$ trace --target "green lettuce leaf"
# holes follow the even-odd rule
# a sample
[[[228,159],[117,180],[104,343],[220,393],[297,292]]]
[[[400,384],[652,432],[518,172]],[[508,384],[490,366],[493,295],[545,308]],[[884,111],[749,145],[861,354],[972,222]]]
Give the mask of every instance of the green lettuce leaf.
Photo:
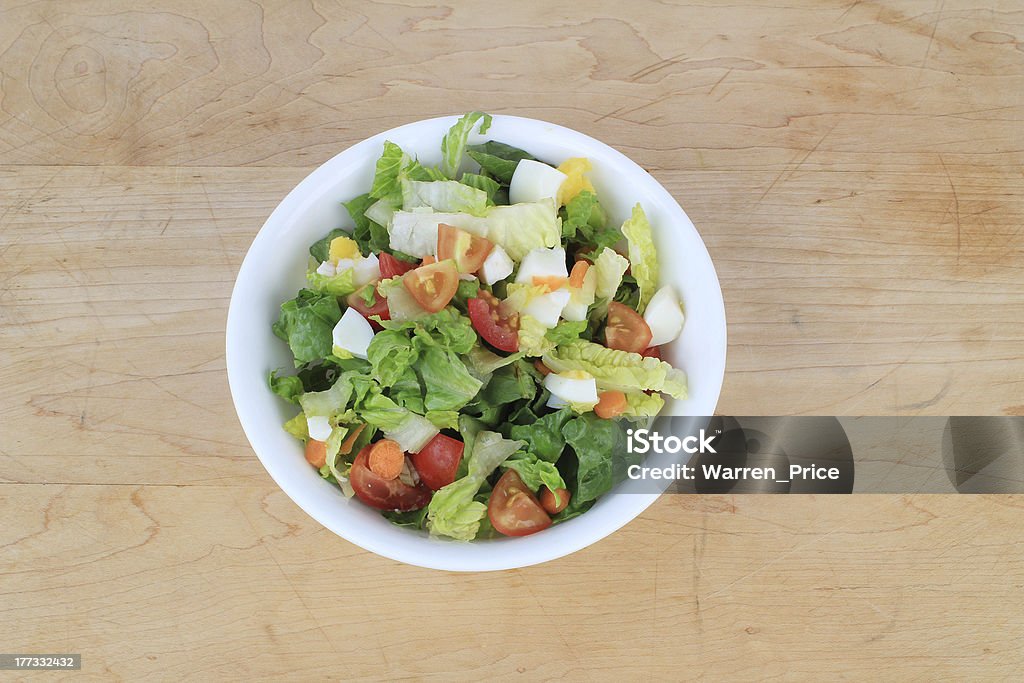
[[[565,425],[564,436],[576,456],[578,464],[572,495],[578,504],[595,499],[609,491],[613,485],[613,455],[622,448],[625,434],[617,421],[598,418],[590,413],[574,418]]]
[[[297,376],[277,376],[277,370],[269,372],[268,384],[272,392],[292,403],[297,404],[299,396],[303,394],[305,390],[301,379]]]
[[[630,266],[630,262],[626,258],[609,248],[604,248],[594,261],[594,268],[597,278],[595,294],[598,299],[611,300],[618,289],[624,274]]]
[[[508,185],[520,160],[524,159],[537,160],[533,156],[523,150],[500,142],[490,141],[479,145],[472,145],[467,148],[468,155],[479,164],[482,169],[504,185]]]
[[[328,294],[337,297],[344,297],[355,291],[356,287],[354,283],[354,272],[353,268],[348,268],[339,273],[330,276],[319,273],[312,266],[307,272],[307,282],[310,289],[321,294]]]
[[[639,354],[611,349],[586,341],[579,340],[557,347],[544,355],[543,362],[554,371],[560,373],[572,370],[581,370],[589,373],[596,378],[599,389],[631,392],[648,390],[664,392],[678,399],[685,399],[687,395],[686,377],[683,372],[658,359],[645,357]]]
[[[518,451],[524,444],[520,441],[504,439],[499,433],[481,430],[472,441],[472,448],[465,457],[467,473],[459,479],[435,492],[428,507],[427,524],[431,534],[462,540],[470,540],[477,536],[482,520],[486,514],[487,505],[474,499],[489,475],[510,456]]]
[[[442,157],[441,171],[449,178],[454,178],[460,165],[465,152],[469,134],[476,123],[480,121],[479,133],[486,133],[492,122],[492,118],[489,114],[474,111],[462,116],[448,131],[442,139],[441,145]]]
[[[482,386],[482,382],[471,375],[464,364],[455,353],[436,346],[428,346],[422,350],[420,360],[416,368],[425,389],[424,405],[427,410],[436,411],[458,410],[474,398]]]
[[[301,412],[283,424],[284,430],[300,441],[305,442],[309,439],[307,420],[305,414]]]
[[[401,321],[387,320],[380,323],[386,330],[401,330],[410,331],[415,335],[420,338],[425,334],[436,339],[438,343],[448,350],[458,354],[466,354],[472,349],[477,339],[476,334],[468,317],[464,316],[449,308],[445,308],[441,311],[412,320]]]
[[[631,217],[622,226],[621,231],[627,240],[630,266],[632,275],[636,280],[639,290],[639,303],[637,308],[638,312],[642,314],[657,288],[659,274],[656,248],[654,244],[652,229],[640,204],[638,202],[633,208]]]
[[[491,406],[502,405],[525,399],[533,399],[537,391],[537,384],[535,380],[534,373],[529,363],[521,360],[496,370],[480,393],[480,400]]]
[[[402,208],[406,211],[417,208],[428,207],[438,212],[461,212],[479,216],[484,215],[488,205],[488,196],[484,191],[453,180],[421,182],[408,180],[403,178],[401,183],[403,198]]]
[[[630,392],[626,393],[627,405],[626,415],[638,417],[653,417],[658,415],[664,406],[664,399],[658,393],[648,394],[641,392]]]
[[[555,327],[547,330],[545,337],[556,345],[566,344],[579,338],[582,333],[587,329],[588,321],[566,321],[562,320]]]
[[[413,365],[420,356],[410,337],[401,331],[393,329],[385,329],[374,336],[367,349],[367,359],[370,363],[375,377],[382,387],[388,388],[396,384]]]
[[[494,204],[498,193],[501,188],[500,184],[492,178],[484,175],[469,173],[464,173],[458,182],[480,190],[484,191],[487,196],[487,200],[489,204]]]
[[[391,399],[381,394],[373,393],[364,400],[357,410],[358,415],[369,424],[382,430],[386,437],[397,442],[404,451],[414,453],[422,449],[440,430],[426,418],[400,406]]]
[[[531,315],[520,315],[518,335],[518,343],[519,349],[525,356],[532,357],[542,356],[555,348],[556,342],[547,337],[548,329]]]
[[[317,293],[307,289],[302,289],[296,298],[282,304],[278,320],[272,325],[273,333],[288,343],[294,357],[296,367],[312,361],[324,358],[331,354],[333,344],[332,333],[334,327],[340,319],[341,313],[336,297]]]
[[[536,455],[529,453],[519,453],[504,461],[501,466],[504,470],[513,469],[519,474],[525,485],[535,493],[539,491],[543,485],[552,491],[568,488],[560,473],[553,463],[539,459]]]
[[[400,146],[390,141],[385,141],[381,156],[376,163],[375,173],[369,196],[374,199],[385,199],[395,206],[400,206],[402,201],[402,192],[400,182],[401,171],[412,162],[412,158],[403,151]]]
[[[566,424],[572,416],[570,408],[564,408],[554,413],[550,413],[541,417],[531,424],[518,425],[512,426],[509,430],[509,438],[520,439],[526,442],[528,446],[527,450],[543,460],[553,463],[557,462],[561,455],[565,446],[563,431]]]

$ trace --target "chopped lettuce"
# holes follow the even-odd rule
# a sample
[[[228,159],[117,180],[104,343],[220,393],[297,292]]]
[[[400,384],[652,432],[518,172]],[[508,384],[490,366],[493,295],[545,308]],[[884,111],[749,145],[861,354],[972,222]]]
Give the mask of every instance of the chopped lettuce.
[[[279,317],[272,327],[274,334],[288,343],[294,357],[296,367],[329,356],[333,345],[332,333],[334,327],[341,318],[341,310],[335,297],[318,293],[307,289],[302,289],[296,298],[282,304]]]
[[[467,148],[468,155],[480,165],[482,169],[504,185],[508,185],[520,160],[524,159],[537,160],[533,156],[521,149],[502,143],[494,141],[489,141],[480,145],[472,145]]]
[[[566,441],[573,451],[578,463],[572,495],[577,504],[593,500],[606,493],[612,488],[614,481],[613,474],[615,453],[622,453],[623,429],[616,421],[599,418],[591,413],[570,420],[563,430]]]
[[[509,430],[509,437],[515,439],[522,439],[527,443],[529,451],[541,459],[553,463],[559,459],[565,446],[563,431],[566,424],[573,415],[567,407],[553,413],[550,413],[539,418],[531,424],[519,425],[512,426]]]
[[[636,280],[639,290],[638,312],[642,314],[657,288],[659,274],[658,269],[657,253],[653,240],[653,236],[651,227],[641,206],[638,202],[633,208],[631,217],[622,226],[621,231],[627,240],[631,273]]]
[[[630,392],[626,394],[627,406],[626,415],[638,417],[653,417],[658,415],[664,406],[664,400],[661,395],[656,393],[648,394],[641,392]]]
[[[504,461],[501,466],[504,470],[513,469],[518,473],[526,486],[534,492],[538,492],[543,485],[552,491],[568,488],[566,484],[558,470],[553,463],[540,459],[535,455],[528,453],[523,453],[515,455]]]
[[[530,357],[542,356],[555,348],[556,343],[546,335],[552,328],[548,328],[532,316],[524,314],[520,316],[519,322],[518,339],[519,351]]]
[[[304,442],[309,440],[307,419],[304,413],[300,412],[289,420],[283,424],[284,430],[297,439]]]
[[[487,192],[453,180],[423,182],[403,179],[401,183],[403,199],[403,210],[428,207],[440,212],[461,212],[479,216],[485,215],[488,204]]]
[[[402,190],[400,182],[401,171],[412,162],[412,158],[404,152],[400,146],[390,141],[385,141],[382,154],[376,163],[375,173],[369,196],[375,199],[385,199],[395,206],[401,205],[402,199]]]
[[[494,204],[501,186],[498,182],[488,176],[470,173],[464,173],[458,182],[483,191],[487,196],[488,203]]]
[[[350,267],[334,275],[325,275],[315,271],[315,266],[311,266],[307,271],[307,282],[310,289],[318,293],[327,294],[337,297],[347,296],[356,290],[354,282],[354,269]]]
[[[329,244],[337,237],[348,236],[349,232],[340,228],[331,231],[324,237],[311,245],[309,251],[310,255],[319,263],[329,260]],[[356,218],[357,213],[361,219],[363,215],[361,208],[369,195],[362,195],[344,204],[347,208],[351,205],[356,208],[348,208],[357,224],[360,220]]]
[[[505,439],[498,433],[487,431],[479,431],[473,440],[472,449],[466,456],[467,474],[435,492],[428,507],[427,524],[431,534],[450,537],[459,540],[471,540],[477,535],[488,506],[474,499],[489,475],[504,461],[522,448],[525,442]]]
[[[594,376],[600,389],[630,392],[649,390],[663,392],[679,399],[685,399],[687,395],[686,377],[683,372],[662,361],[635,353],[620,351],[582,340],[578,340],[558,347],[543,355],[543,361],[546,366],[558,373],[574,370],[582,370]]]
[[[611,300],[618,289],[624,274],[630,266],[630,261],[613,250],[605,247],[597,257],[594,263],[594,268],[597,278],[595,294],[598,299]]]
[[[441,171],[449,178],[454,178],[458,170],[465,152],[469,135],[476,123],[480,120],[479,133],[486,133],[492,122],[492,118],[489,114],[474,111],[462,116],[449,130],[442,139],[441,145],[442,157]]]

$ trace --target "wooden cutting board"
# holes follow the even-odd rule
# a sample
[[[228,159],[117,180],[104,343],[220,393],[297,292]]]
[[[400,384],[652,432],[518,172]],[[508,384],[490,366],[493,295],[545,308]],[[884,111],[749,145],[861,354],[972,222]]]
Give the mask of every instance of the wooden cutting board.
[[[253,455],[234,416],[225,379],[223,332],[231,285],[248,245],[277,202],[316,165],[368,135],[412,120],[475,109],[547,119],[604,140],[649,169],[689,213],[708,245],[725,293],[731,343],[720,412],[735,414],[1024,414],[1024,13],[1019,2],[574,3],[506,2],[499,11],[468,3],[123,2],[65,0],[4,4],[0,26],[0,477],[1,649],[8,652],[81,652],[84,672],[103,679],[545,678],[641,680],[803,678],[914,680],[1016,678],[1024,662],[1024,498],[959,496],[665,497],[624,529],[582,552],[539,567],[487,575],[454,575],[408,567],[369,554],[320,528],[278,490]]]

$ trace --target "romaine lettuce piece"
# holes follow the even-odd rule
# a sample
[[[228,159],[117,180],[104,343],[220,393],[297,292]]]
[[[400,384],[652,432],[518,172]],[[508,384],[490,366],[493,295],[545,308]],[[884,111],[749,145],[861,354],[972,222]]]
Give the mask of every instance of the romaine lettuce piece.
[[[503,470],[514,469],[518,473],[526,486],[536,493],[544,486],[553,492],[559,489],[567,489],[567,485],[558,470],[553,463],[539,459],[536,455],[529,453],[515,455],[504,461],[501,466]]]
[[[401,183],[403,198],[402,208],[406,211],[417,208],[428,207],[438,212],[460,212],[480,216],[485,214],[488,204],[487,192],[453,180],[421,182],[403,179]]]
[[[336,297],[322,294],[303,288],[296,298],[282,304],[279,319],[271,326],[275,335],[287,342],[295,359],[295,366],[298,367],[309,362],[327,357],[331,352],[333,342],[332,335],[333,328],[341,318],[341,311]]]
[[[606,246],[597,257],[594,263],[594,269],[597,279],[595,292],[596,298],[610,300],[615,296],[626,270],[630,267],[630,263],[627,259]]]
[[[356,290],[356,286],[354,282],[354,269],[349,267],[333,275],[325,275],[316,271],[315,267],[310,267],[307,271],[307,282],[310,289],[318,293],[327,294],[337,297],[347,296]]]
[[[479,145],[472,145],[467,148],[468,155],[480,165],[482,169],[491,175],[501,183],[507,186],[510,182],[519,161],[523,159],[537,160],[531,155],[525,151],[504,143],[493,141],[489,141]]]
[[[638,202],[633,208],[631,217],[623,224],[621,230],[627,241],[631,274],[636,280],[639,290],[638,312],[642,314],[657,288],[659,273],[657,254],[653,239],[652,229],[640,204]]]
[[[441,171],[449,178],[454,178],[458,170],[465,152],[469,134],[476,123],[480,121],[479,133],[486,133],[492,122],[492,118],[489,114],[474,111],[462,116],[448,131],[442,139],[441,145],[442,157]]]
[[[645,357],[639,354],[611,349],[586,341],[579,340],[560,346],[544,354],[543,361],[547,367],[558,373],[574,370],[581,370],[589,373],[596,378],[599,389],[632,392],[648,390],[664,392],[678,399],[685,399],[687,395],[686,377],[683,372],[658,359]]]

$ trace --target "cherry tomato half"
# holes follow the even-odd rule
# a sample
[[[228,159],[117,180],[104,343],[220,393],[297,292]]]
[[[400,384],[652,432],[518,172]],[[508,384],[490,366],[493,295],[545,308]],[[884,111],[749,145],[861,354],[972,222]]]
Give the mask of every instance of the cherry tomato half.
[[[552,520],[533,494],[525,485],[516,471],[509,469],[499,480],[491,494],[488,505],[488,516],[495,529],[502,534],[510,536],[523,536],[538,532],[552,525]]]
[[[349,295],[346,300],[348,306],[355,309],[377,329],[381,329],[379,325],[373,320],[369,318],[372,316],[379,316],[381,320],[389,320],[390,316],[386,298],[380,295],[373,284],[368,284],[361,289]],[[367,305],[363,297],[363,292],[368,288],[373,290],[374,303],[371,305]]]
[[[457,290],[459,281],[458,272],[453,261],[446,260],[419,267],[405,274],[402,281],[404,286],[421,307],[431,313],[441,311],[451,300]]]
[[[355,494],[362,502],[371,507],[383,510],[410,511],[422,508],[430,502],[433,493],[422,483],[418,486],[410,486],[397,479],[390,480],[382,478],[369,469],[368,458],[371,445],[367,445],[359,453],[352,464],[349,479]]]
[[[464,450],[464,442],[439,434],[426,444],[421,451],[410,456],[413,464],[419,475],[421,480],[426,486],[435,491],[454,481]]]
[[[649,347],[652,337],[652,333],[648,325],[641,315],[631,308],[618,302],[611,302],[608,307],[608,314],[605,332],[606,344],[609,348],[636,353],[641,353]]]
[[[660,360],[662,359],[660,348],[660,346],[653,346],[648,348],[640,353],[645,357],[649,357],[654,358]]]
[[[441,260],[450,259],[454,260],[458,271],[464,273],[473,273],[480,269],[493,247],[493,243],[486,239],[456,227],[441,223],[438,226],[437,259]]]
[[[563,511],[569,505],[571,494],[567,489],[561,488],[554,491],[544,486],[540,495],[540,502],[545,511],[551,515],[557,514]]]
[[[416,267],[416,264],[401,260],[387,253],[381,253],[379,256],[379,268],[383,279],[389,278],[402,275]]]
[[[501,351],[512,352],[518,351],[518,321],[513,317],[502,317],[499,312],[497,299],[485,290],[481,290],[477,298],[470,298],[467,303],[470,320],[474,328],[488,344]]]

